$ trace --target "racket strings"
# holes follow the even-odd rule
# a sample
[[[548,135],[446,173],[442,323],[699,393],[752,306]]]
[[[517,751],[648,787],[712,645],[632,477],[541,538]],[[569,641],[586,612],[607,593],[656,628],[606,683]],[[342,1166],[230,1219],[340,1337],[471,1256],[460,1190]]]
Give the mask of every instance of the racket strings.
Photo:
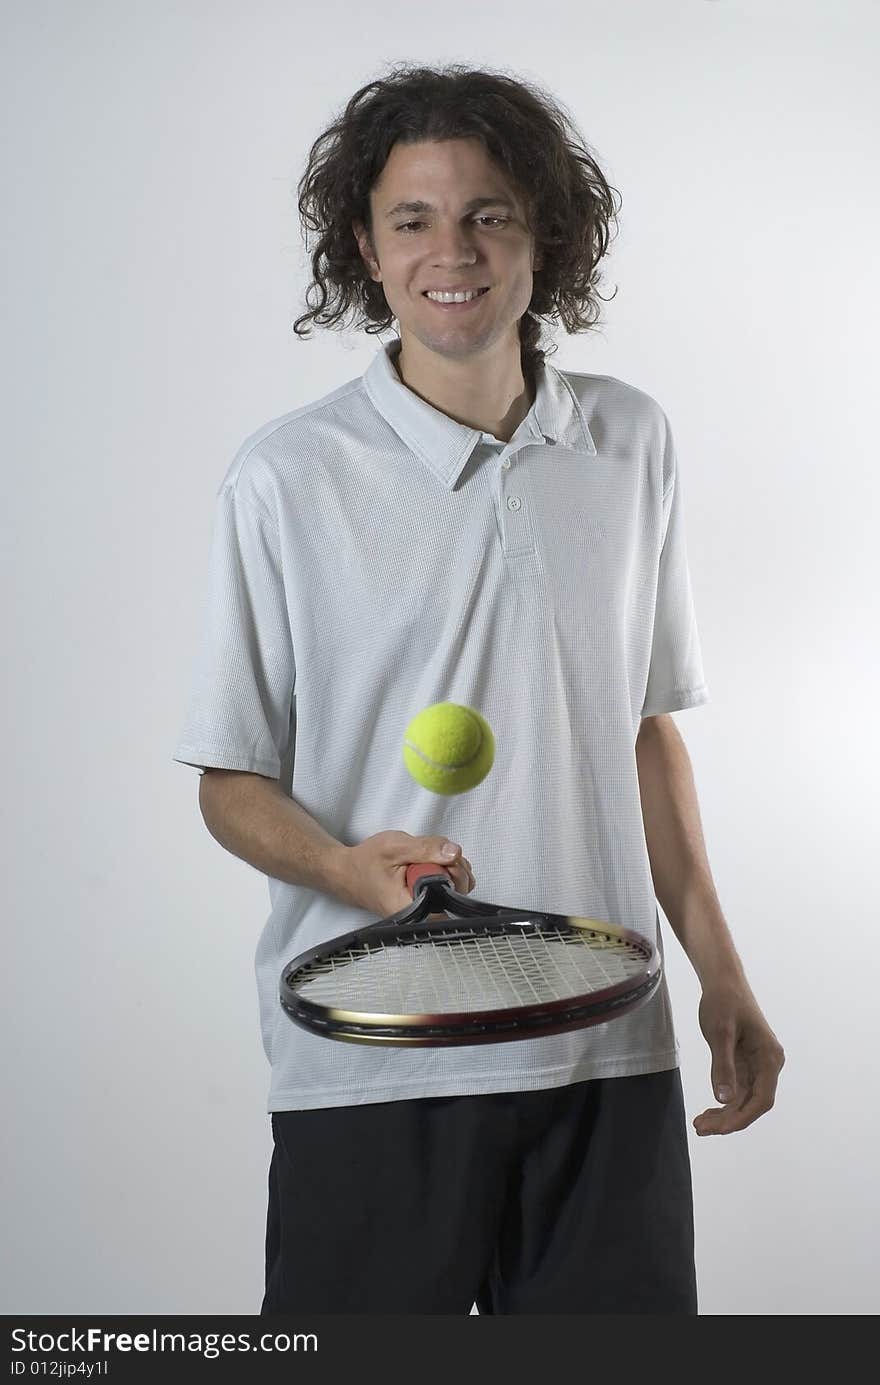
[[[632,942],[593,930],[544,929],[520,933],[422,934],[415,938],[400,937],[394,946],[376,941],[308,964],[290,983],[303,998],[319,1005],[362,1013],[433,1014],[535,1005],[601,991],[641,975],[645,967],[645,952]]]

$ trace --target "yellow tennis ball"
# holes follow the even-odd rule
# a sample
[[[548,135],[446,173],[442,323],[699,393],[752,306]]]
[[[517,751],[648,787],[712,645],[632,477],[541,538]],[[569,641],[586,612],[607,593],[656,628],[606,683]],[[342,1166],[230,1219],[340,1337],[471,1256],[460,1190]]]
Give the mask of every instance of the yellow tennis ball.
[[[416,782],[437,794],[454,795],[472,789],[486,777],[493,764],[495,747],[493,734],[486,720],[472,707],[442,701],[425,708],[413,718],[406,730],[403,749],[405,767]]]

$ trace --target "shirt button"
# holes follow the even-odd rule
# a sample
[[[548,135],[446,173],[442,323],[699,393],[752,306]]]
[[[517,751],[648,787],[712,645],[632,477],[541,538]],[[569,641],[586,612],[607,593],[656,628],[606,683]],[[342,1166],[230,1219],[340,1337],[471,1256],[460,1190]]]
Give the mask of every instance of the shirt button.
[[[502,467],[506,469],[509,469],[511,465],[510,458],[503,460]]]
[[[508,510],[517,511],[521,508],[521,498],[514,496],[508,498],[507,503]]]

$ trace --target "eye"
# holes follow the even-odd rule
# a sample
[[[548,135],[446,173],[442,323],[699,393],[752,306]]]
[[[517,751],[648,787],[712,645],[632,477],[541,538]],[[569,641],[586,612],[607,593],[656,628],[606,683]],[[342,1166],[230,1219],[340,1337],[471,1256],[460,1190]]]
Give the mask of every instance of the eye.
[[[482,216],[474,219],[481,221],[491,221],[502,224],[506,223],[507,218],[487,216]],[[424,224],[418,221],[412,221],[402,224],[394,229],[398,231],[408,231],[408,228]]]

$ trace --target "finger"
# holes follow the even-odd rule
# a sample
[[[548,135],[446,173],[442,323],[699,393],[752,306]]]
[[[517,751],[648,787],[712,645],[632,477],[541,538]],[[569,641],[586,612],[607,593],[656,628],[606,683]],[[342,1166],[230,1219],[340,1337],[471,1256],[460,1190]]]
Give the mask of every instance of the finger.
[[[773,1107],[775,1100],[776,1077],[774,1073],[765,1071],[757,1077],[752,1085],[743,1090],[739,1098],[722,1109],[708,1109],[695,1118],[693,1125],[697,1135],[729,1134],[746,1128]]]

